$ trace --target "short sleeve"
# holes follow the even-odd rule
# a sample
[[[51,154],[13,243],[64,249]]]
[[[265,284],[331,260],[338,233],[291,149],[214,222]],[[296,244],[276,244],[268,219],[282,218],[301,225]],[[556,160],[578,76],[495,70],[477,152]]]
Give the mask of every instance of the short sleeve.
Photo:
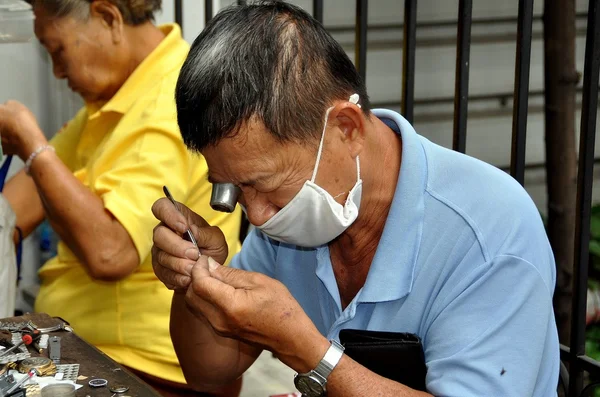
[[[118,145],[111,145],[111,150],[102,154],[103,158],[93,170],[93,190],[103,201],[105,207],[126,229],[134,243],[139,255],[141,264],[149,254],[152,243],[152,231],[158,222],[151,212],[152,203],[164,196],[162,186],[167,185],[176,199],[183,202],[188,190],[188,174],[190,157],[178,135],[170,131],[153,128],[143,128],[128,133],[126,139],[122,139]]]
[[[258,272],[273,278],[275,277],[275,273],[276,251],[277,247],[274,242],[258,230],[254,228],[248,235],[244,241],[241,251],[232,259],[230,266],[244,270]]]
[[[75,157],[76,149],[80,139],[81,133],[86,125],[87,117],[87,110],[83,107],[76,115],[76,116],[64,125],[52,138],[49,143],[54,148],[57,155],[61,160],[69,169],[72,172],[76,171],[75,168]]]
[[[428,368],[427,390],[435,396],[461,397],[492,396],[543,396],[556,395],[559,360],[558,342],[552,306],[552,286],[546,285],[535,267],[522,259],[506,255],[498,257],[474,270],[445,297],[441,298],[441,309],[433,314],[434,320],[429,324],[423,340]],[[545,385],[546,390],[539,390],[539,385]]]

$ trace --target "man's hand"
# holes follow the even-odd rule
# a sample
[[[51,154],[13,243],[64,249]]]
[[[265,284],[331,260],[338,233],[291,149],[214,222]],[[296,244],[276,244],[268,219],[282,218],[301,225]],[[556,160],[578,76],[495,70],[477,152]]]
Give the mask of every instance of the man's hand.
[[[329,343],[319,332],[296,300],[282,283],[265,275],[222,266],[210,257],[201,256],[193,267],[191,273],[192,282],[187,291],[186,302],[190,311],[202,319],[206,319],[217,334],[242,341],[274,352],[280,360],[292,368],[301,371],[307,371],[315,366],[327,350]]]
[[[153,235],[152,260],[154,271],[159,279],[170,289],[182,292],[186,291],[191,281],[191,271],[200,254],[210,256],[221,262],[226,260],[228,253],[228,248],[224,235],[219,228],[211,226],[201,217],[182,204],[178,203],[179,212],[167,198],[161,198],[155,202],[152,208],[153,215],[162,223],[155,227]],[[189,227],[197,241],[200,253],[192,243],[185,240],[181,237]]]
[[[41,146],[48,144],[48,143],[37,122],[35,117],[27,107],[16,101],[9,101],[0,105],[0,134],[2,142],[3,151],[8,155],[16,154],[25,162],[31,153]]]

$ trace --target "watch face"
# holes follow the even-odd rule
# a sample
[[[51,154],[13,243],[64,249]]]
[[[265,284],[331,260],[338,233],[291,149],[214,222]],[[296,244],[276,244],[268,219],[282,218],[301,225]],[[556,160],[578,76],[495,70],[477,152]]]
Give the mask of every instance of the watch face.
[[[40,376],[53,375],[56,373],[56,365],[49,359],[45,357],[30,357],[20,362],[18,367],[18,371],[22,373],[27,373],[32,369],[36,369]]]
[[[310,376],[306,375],[298,375],[295,379],[295,385],[298,390],[304,395],[311,397],[315,397],[322,396],[324,391],[323,387],[317,380]]]

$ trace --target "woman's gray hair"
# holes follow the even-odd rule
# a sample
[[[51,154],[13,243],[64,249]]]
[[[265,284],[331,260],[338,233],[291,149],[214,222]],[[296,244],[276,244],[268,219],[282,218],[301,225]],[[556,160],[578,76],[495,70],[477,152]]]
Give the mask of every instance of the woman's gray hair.
[[[162,0],[107,0],[111,3],[117,6],[123,17],[124,22],[129,25],[137,25],[154,20],[154,13],[161,10]],[[88,19],[90,6],[93,0],[27,0],[33,6],[40,6],[57,18],[63,17],[68,15],[82,19]]]

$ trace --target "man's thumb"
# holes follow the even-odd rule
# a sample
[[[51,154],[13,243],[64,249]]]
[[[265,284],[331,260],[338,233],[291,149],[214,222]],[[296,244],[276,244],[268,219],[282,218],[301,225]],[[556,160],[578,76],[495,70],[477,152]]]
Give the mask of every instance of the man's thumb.
[[[248,279],[248,272],[238,269],[220,265],[220,264],[210,257],[209,256],[208,261],[209,271],[211,276],[235,288],[244,288],[249,286]]]

